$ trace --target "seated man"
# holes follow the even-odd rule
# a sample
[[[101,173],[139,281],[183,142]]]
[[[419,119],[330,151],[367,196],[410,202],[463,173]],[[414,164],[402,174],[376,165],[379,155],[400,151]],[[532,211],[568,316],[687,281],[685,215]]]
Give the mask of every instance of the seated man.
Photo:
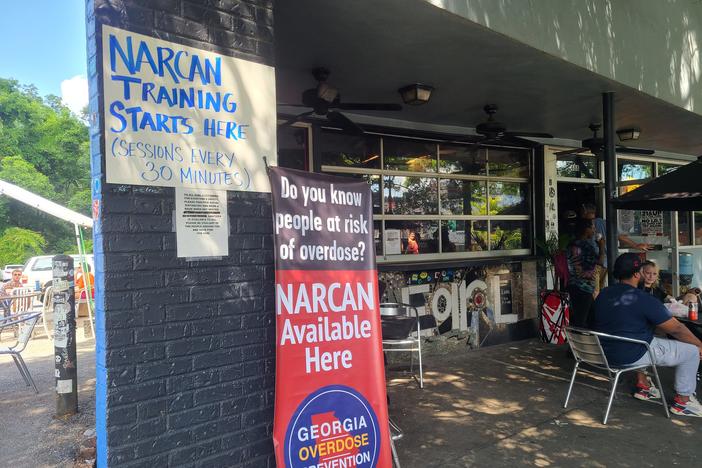
[[[594,304],[593,329],[601,332],[645,341],[650,343],[656,365],[675,367],[675,396],[670,410],[677,415],[702,417],[702,407],[695,397],[696,387],[696,375],[702,351],[702,343],[682,324],[670,316],[662,303],[652,296],[636,288],[643,277],[641,271],[642,262],[638,254],[626,253],[619,256],[615,262],[613,272],[619,283],[606,288],[601,292]],[[612,366],[636,365],[650,363],[650,357],[643,345],[602,339],[602,345],[609,362]],[[637,399],[652,399],[660,397],[660,393],[650,383],[642,373],[637,378]],[[653,333],[656,328],[663,333],[673,336],[677,340],[671,340],[655,337]],[[638,397],[640,391],[646,398]]]

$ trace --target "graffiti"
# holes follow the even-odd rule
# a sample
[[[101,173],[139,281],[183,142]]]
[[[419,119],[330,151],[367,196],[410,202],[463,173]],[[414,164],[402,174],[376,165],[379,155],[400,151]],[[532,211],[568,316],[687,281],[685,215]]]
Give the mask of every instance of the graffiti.
[[[399,302],[415,306],[420,314],[432,314],[436,318],[441,333],[457,330],[468,332],[470,344],[477,347],[495,326],[518,322],[522,304],[516,298],[521,296],[521,264],[515,263],[485,266],[412,272],[381,272],[379,276],[381,300],[385,302]],[[481,340],[481,329],[484,335]]]

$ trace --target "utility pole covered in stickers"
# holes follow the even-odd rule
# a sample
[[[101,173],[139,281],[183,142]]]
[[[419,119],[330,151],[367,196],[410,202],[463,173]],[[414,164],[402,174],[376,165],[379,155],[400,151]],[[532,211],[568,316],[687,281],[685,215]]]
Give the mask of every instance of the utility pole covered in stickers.
[[[277,466],[290,468],[329,466],[391,467],[390,446],[374,247],[371,194],[369,184],[351,179],[271,167],[269,173],[272,190],[276,269],[275,289],[277,322],[276,385],[274,440]]]
[[[56,381],[56,416],[64,416],[78,413],[77,392],[76,333],[75,312],[74,282],[74,260],[68,255],[57,255],[52,258],[53,279],[52,284],[53,288],[54,314],[55,375]]]

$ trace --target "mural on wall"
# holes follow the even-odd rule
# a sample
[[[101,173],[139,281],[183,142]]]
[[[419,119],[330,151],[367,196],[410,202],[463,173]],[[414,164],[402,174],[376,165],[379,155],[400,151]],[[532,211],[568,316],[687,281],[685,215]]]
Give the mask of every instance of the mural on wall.
[[[483,343],[491,331],[505,324],[515,323],[523,318],[521,262],[503,264],[485,265],[435,270],[400,272],[379,272],[379,288],[381,295],[381,302],[401,302],[417,307],[419,314],[433,314],[438,322],[440,334],[456,330],[468,332],[468,341],[471,346],[478,347]]]

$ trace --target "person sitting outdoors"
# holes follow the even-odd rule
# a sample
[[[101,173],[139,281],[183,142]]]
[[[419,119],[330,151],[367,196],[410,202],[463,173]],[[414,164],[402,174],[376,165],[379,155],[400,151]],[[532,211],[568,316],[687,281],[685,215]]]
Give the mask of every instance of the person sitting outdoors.
[[[86,287],[85,277],[82,266],[81,264],[77,264],[75,271],[75,291],[76,299],[85,299],[87,296],[86,291],[87,285]],[[91,297],[95,298],[94,297],[94,275],[90,271],[90,265],[86,265],[88,270],[88,283],[90,287],[91,291]]]
[[[16,269],[12,271],[12,278],[8,281],[3,284],[0,290],[0,295],[10,295],[13,289],[23,287],[21,280],[22,270]],[[0,308],[3,312],[3,316],[8,316],[10,313],[10,308],[11,300],[0,301]]]
[[[605,253],[603,237],[599,241],[599,253],[590,241],[594,233],[594,226],[591,220],[581,218],[576,221],[575,239],[569,245],[567,251],[569,278],[567,289],[570,296],[571,306],[570,324],[579,327],[587,327],[591,307],[594,299],[596,266],[602,264]]]
[[[682,324],[676,319],[670,316],[660,301],[637,287],[642,279],[642,262],[639,256],[633,253],[624,253],[616,259],[613,269],[613,275],[620,282],[604,289],[595,301],[593,309],[593,329],[608,334],[642,340],[648,342],[654,356],[654,363],[659,366],[675,367],[675,396],[670,410],[676,415],[702,417],[702,407],[695,397],[696,385],[696,375],[702,353],[702,343]],[[614,366],[641,365],[651,363],[649,354],[643,345],[619,341],[602,339],[602,346],[609,363]],[[637,379],[637,398],[647,400],[660,399],[660,392],[652,386],[643,374],[638,374]],[[655,329],[672,336],[675,340],[660,338],[653,335]]]
[[[659,270],[657,266],[653,261],[647,260],[642,263],[642,282],[639,286],[640,289],[658,299],[661,303],[672,302],[674,298],[666,293],[659,285],[658,281],[659,275]]]

